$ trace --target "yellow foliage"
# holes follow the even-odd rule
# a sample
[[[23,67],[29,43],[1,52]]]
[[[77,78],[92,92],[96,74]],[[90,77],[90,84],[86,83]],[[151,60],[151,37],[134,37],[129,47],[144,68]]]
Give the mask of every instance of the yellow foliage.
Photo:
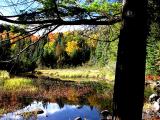
[[[16,44],[12,44],[11,46],[11,50],[14,50],[16,46]]]
[[[71,55],[74,51],[79,49],[77,41],[69,41],[71,42],[67,42],[66,49],[65,49],[68,55]]]
[[[91,35],[92,36],[88,39],[87,40],[87,44],[91,47],[95,48],[97,44],[97,40],[99,36],[96,34],[95,34]]]

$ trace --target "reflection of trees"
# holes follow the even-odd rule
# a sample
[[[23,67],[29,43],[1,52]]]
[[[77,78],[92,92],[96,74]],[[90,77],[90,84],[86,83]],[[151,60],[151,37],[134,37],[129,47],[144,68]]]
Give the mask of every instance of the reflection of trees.
[[[64,103],[62,99],[61,98],[57,98],[56,101],[60,108],[60,109],[64,107]]]
[[[0,111],[0,114],[3,114],[3,112],[5,113],[12,112],[18,109],[20,109],[29,105],[33,102],[33,99],[30,97],[21,96],[21,97],[19,96],[15,93],[11,94],[0,94],[0,108],[4,111]]]
[[[46,109],[47,109],[48,104],[48,100],[46,99],[45,98],[42,102],[43,107]]]
[[[93,106],[90,106],[91,112],[93,110]]]
[[[111,102],[112,104],[112,99],[110,98],[107,97],[109,96],[102,96],[99,94],[95,94],[93,95],[88,97],[88,101],[90,106],[92,107],[93,106],[101,110],[105,109],[109,109],[107,110],[112,111],[112,106]]]
[[[33,101],[32,97],[22,97],[24,96],[20,97],[19,101],[17,102],[20,103],[18,102],[22,103],[23,107],[30,105]]]

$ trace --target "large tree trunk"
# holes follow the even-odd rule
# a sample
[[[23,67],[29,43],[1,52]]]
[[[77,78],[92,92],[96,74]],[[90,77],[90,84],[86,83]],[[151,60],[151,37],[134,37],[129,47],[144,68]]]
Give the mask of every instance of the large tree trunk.
[[[146,39],[148,30],[147,19],[147,15],[146,11],[147,7],[147,0],[126,0],[126,2],[123,8],[123,13],[122,15],[123,19],[123,23],[122,28],[120,32],[120,36],[119,40],[118,51],[116,69],[116,71],[113,101],[113,113],[114,119],[117,118],[121,120],[141,120],[142,114],[143,103],[144,95],[145,70],[146,50]]]

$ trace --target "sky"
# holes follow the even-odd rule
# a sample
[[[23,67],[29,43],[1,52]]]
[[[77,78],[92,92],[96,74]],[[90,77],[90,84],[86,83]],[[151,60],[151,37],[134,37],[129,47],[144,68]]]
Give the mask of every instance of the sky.
[[[73,105],[65,104],[64,105],[62,108],[56,103],[47,103],[45,107],[43,104],[43,102],[34,101],[29,105],[23,108],[12,113],[8,113],[2,116],[1,120],[6,120],[10,119],[19,120],[23,120],[23,117],[19,115],[25,112],[30,112],[36,110],[43,110],[43,113],[41,114],[37,114],[37,119],[40,120],[57,120],[72,120],[76,118],[76,117],[87,118],[87,120],[99,120],[100,116],[100,111],[94,107],[91,110],[91,107],[86,105],[81,106],[77,105]]]
[[[6,15],[16,15],[20,13],[20,11],[33,9],[34,8],[40,7],[40,4],[36,4],[38,3],[34,1],[36,0],[0,0],[0,10],[1,14]]]
[[[19,14],[20,11],[25,10],[29,10],[35,8],[42,7],[33,0],[0,0],[0,15],[8,16],[11,15],[15,15]],[[54,32],[61,32],[68,31],[72,31],[76,29],[83,29],[85,28],[79,25],[71,26],[67,25],[69,26],[62,26],[55,30]],[[0,24],[9,24],[13,25],[11,23],[7,23],[3,21],[0,20]],[[114,2],[118,0],[116,0],[107,0],[110,2]],[[41,32],[40,32],[36,34],[41,34]],[[25,4],[25,5],[22,4],[26,3]],[[11,6],[9,7],[6,6]],[[17,18],[12,18],[15,19]]]
[[[3,15],[7,16],[11,15],[15,15],[18,14],[20,10],[26,9],[26,7],[27,6],[30,6],[28,7],[27,8],[27,10],[33,8],[39,7],[37,3],[33,2],[33,0],[28,0],[29,3],[27,4],[26,5],[26,6],[20,4],[22,4],[22,2],[24,2],[26,3],[26,0],[4,0],[0,0],[0,14]],[[80,26],[76,25],[78,26],[71,26],[67,25],[69,26],[61,26],[54,31],[55,32],[59,32],[72,31],[76,29],[82,29],[82,26],[78,25]],[[5,22],[0,20],[0,24],[8,24],[12,25],[12,23],[7,23]],[[14,4],[18,3],[17,6],[12,6],[9,8],[10,7],[6,7]],[[42,31],[41,31],[37,33],[36,34],[38,35],[42,33]],[[8,4],[5,3],[8,1]],[[13,3],[10,2],[13,1]],[[15,19],[17,18],[12,18]],[[19,1],[23,1],[21,2]]]
[[[12,15],[16,15],[20,13],[20,11],[33,9],[34,8],[40,7],[40,5],[36,2],[33,0],[0,0],[0,15],[8,16]],[[7,23],[3,21],[0,21],[0,24],[4,23],[9,24],[11,23]],[[13,19],[15,19],[14,17]]]

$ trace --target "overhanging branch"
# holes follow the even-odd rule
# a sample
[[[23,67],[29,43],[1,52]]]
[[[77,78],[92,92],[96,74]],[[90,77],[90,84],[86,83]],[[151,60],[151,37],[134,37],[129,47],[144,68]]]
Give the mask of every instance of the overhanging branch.
[[[50,19],[52,20],[45,20],[29,21],[24,21],[12,20],[2,16],[0,16],[0,20],[11,23],[18,24],[41,24],[52,23],[54,25],[59,25],[57,24],[62,25],[110,25],[114,24],[118,22],[122,22],[120,21],[122,20],[120,16],[111,18],[111,19],[103,21],[98,20],[98,21],[94,19],[83,19],[81,20],[67,21],[56,19],[57,20]]]

